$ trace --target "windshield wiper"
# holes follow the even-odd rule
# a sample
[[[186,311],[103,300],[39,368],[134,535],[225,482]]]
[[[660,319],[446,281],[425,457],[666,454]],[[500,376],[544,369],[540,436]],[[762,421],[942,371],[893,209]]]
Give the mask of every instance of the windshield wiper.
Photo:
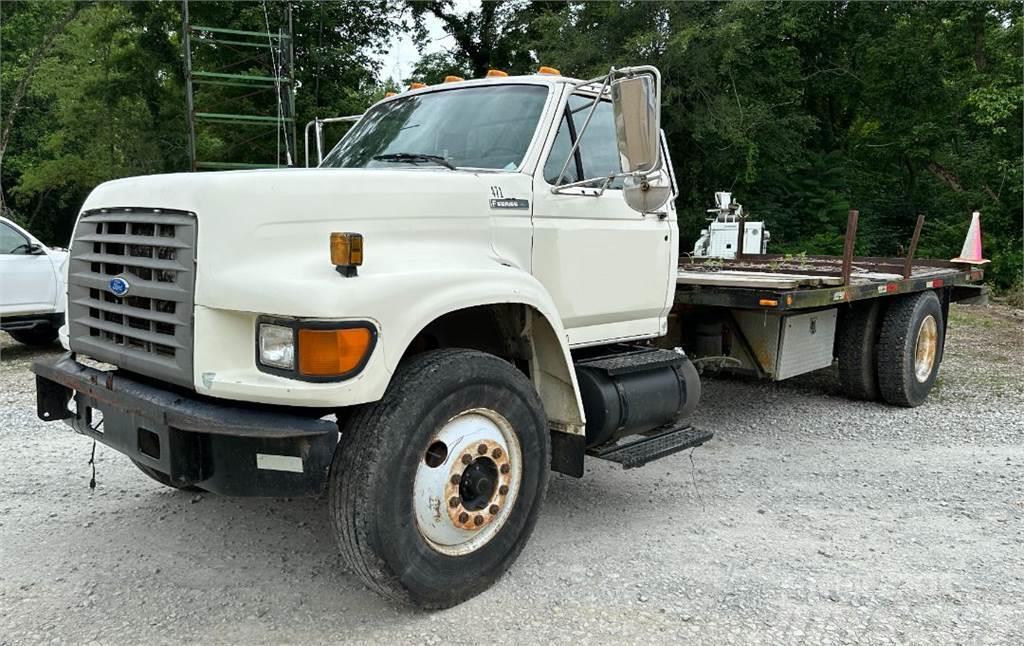
[[[453,170],[457,170],[457,168],[442,156],[422,153],[411,153],[402,152],[398,153],[384,154],[372,156],[372,159],[380,161],[410,162],[423,161],[432,162]]]

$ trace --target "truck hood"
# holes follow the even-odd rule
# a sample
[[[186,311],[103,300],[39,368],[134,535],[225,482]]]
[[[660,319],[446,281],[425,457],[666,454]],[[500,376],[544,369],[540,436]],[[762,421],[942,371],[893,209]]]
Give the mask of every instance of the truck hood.
[[[491,200],[496,197],[531,199],[531,178],[525,174],[476,172],[424,167],[413,169],[282,169],[142,176],[111,181],[96,188],[87,199],[82,210],[118,207],[174,209],[196,213],[198,221],[196,304],[267,312],[267,293],[307,292],[310,277],[328,273],[338,277],[329,261],[329,238],[332,231],[360,232],[365,238],[366,252],[360,275],[370,277],[437,265],[439,256],[461,264],[506,264],[528,268],[528,254],[503,252],[494,242],[494,218],[517,219],[520,231],[529,232],[530,210],[491,209]]]
[[[82,210],[122,206],[168,208],[198,213],[203,223],[226,218],[239,226],[283,221],[299,222],[327,218],[334,221],[366,218],[371,215],[395,218],[452,215],[452,209],[465,209],[479,215],[481,207],[486,209],[491,195],[490,186],[526,176],[506,173],[483,173],[423,167],[415,169],[279,169],[200,173],[183,173],[132,177],[106,182],[95,189],[86,200]]]

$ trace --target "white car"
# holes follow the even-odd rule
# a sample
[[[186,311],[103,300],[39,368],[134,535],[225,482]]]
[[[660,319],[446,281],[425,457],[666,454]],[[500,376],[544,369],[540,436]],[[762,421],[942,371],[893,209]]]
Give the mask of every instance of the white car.
[[[66,300],[66,277],[68,251],[49,249],[28,232],[10,220],[0,217],[0,328],[19,342],[28,345],[46,345],[57,339],[59,328],[63,325]]]

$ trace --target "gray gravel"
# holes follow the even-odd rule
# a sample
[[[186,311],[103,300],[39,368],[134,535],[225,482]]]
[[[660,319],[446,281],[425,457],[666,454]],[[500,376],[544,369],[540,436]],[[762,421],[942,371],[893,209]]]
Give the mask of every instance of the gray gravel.
[[[492,590],[454,609],[432,614],[394,606],[365,591],[339,563],[322,500],[232,499],[170,491],[148,480],[118,453],[97,447],[98,489],[89,492],[89,442],[58,424],[43,424],[34,416],[34,384],[26,366],[33,358],[57,351],[28,351],[2,336],[0,348],[0,643],[322,643],[335,642],[664,643],[751,644],[1024,643],[1024,322],[1019,311],[957,307],[937,391],[925,406],[911,411],[839,398],[830,370],[781,384],[708,378],[697,424],[717,431],[716,440],[701,448],[627,473],[610,464],[589,460],[584,480],[555,475],[535,535],[516,565]]]

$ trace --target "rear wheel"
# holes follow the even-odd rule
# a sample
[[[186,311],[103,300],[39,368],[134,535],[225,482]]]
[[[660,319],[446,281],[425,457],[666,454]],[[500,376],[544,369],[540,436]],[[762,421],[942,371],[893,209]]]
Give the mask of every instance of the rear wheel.
[[[358,410],[345,424],[330,474],[330,510],[339,548],[351,567],[367,586],[387,597],[429,608],[451,607],[484,591],[514,562],[533,529],[547,484],[550,461],[550,440],[543,409],[531,382],[511,364],[497,357],[470,350],[438,350],[417,355],[399,368],[382,400]]]
[[[58,328],[48,325],[37,325],[37,326],[27,329],[9,331],[10,336],[20,343],[25,345],[37,347],[51,344],[58,338]]]
[[[882,309],[878,300],[863,304],[855,305],[852,309],[842,312],[837,336],[836,351],[841,389],[849,398],[865,400],[878,400],[879,394],[876,355]]]
[[[882,397],[887,403],[909,407],[918,406],[924,402],[933,386],[938,371],[944,340],[944,329],[941,303],[935,292],[927,291],[898,298],[887,308],[882,323],[877,354],[877,364],[879,388]]]

